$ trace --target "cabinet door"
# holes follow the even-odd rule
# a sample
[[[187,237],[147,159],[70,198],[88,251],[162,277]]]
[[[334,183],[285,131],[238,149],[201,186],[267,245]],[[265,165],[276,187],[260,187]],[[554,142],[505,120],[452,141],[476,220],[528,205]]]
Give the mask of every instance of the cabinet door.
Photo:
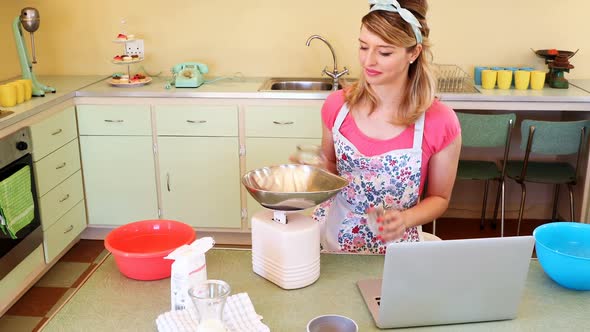
[[[246,171],[268,166],[290,163],[289,156],[295,153],[297,144],[321,144],[321,139],[317,138],[310,139],[300,138],[246,138]],[[248,219],[249,223],[252,215],[262,209],[261,205],[248,194],[247,203]]]
[[[120,225],[135,221],[149,219],[158,219],[157,209],[156,177],[152,146],[152,138],[148,136],[81,136],[80,140],[82,164],[87,202],[89,225]]]
[[[163,217],[184,222],[197,227],[224,228],[241,228],[240,193],[239,162],[239,146],[237,137],[158,137],[158,143]]]

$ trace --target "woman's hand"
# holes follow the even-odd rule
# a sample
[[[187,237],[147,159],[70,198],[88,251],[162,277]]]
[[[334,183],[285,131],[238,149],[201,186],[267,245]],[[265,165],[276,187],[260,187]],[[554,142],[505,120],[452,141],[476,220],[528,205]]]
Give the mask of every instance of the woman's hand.
[[[385,242],[393,241],[398,240],[403,238],[406,230],[408,228],[407,221],[403,212],[398,210],[390,209],[391,210],[386,210],[382,216],[377,219],[380,224],[380,239]]]

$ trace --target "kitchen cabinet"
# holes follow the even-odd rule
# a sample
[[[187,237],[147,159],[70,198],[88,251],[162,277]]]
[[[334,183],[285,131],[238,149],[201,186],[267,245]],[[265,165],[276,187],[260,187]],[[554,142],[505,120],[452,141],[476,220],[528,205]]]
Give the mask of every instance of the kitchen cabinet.
[[[297,144],[320,144],[322,132],[320,111],[323,102],[319,101],[315,104],[306,103],[298,106],[295,102],[288,105],[254,105],[245,107],[245,127],[246,171],[267,166],[289,163],[289,156],[295,153]],[[263,208],[248,194],[247,205],[248,222],[254,214]]]
[[[90,225],[120,225],[135,221],[158,218],[158,205],[155,172],[154,147],[152,137],[151,114],[149,105],[78,105],[77,110],[79,128],[81,157],[84,178],[85,194],[88,212],[88,221]]]
[[[157,138],[157,154],[158,158],[162,216],[167,219],[179,220],[198,228],[226,228],[241,229],[240,202],[238,116],[238,107],[234,105],[213,106],[209,105],[155,105],[155,111]]]
[[[49,264],[73,242],[86,227],[86,215],[85,210],[76,120],[74,107],[70,106],[42,121],[35,123],[30,126],[33,149],[34,167],[39,208],[43,232],[45,261]],[[77,205],[76,213],[72,212]]]

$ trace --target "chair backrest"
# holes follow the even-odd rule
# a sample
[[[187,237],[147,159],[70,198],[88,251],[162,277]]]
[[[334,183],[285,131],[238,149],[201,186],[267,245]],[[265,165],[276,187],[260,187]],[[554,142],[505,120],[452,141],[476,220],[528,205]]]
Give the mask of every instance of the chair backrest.
[[[563,155],[577,154],[581,146],[582,141],[587,138],[581,136],[583,132],[588,124],[588,120],[574,121],[548,121],[524,120],[521,125],[521,133],[522,139],[520,148],[526,152],[529,137],[532,135],[532,143],[530,147],[530,152],[540,154]],[[531,135],[531,128],[534,128],[534,132]]]
[[[516,115],[512,113],[508,114],[473,114],[456,112],[458,118],[461,126],[462,145],[468,147],[496,147],[505,146],[508,142],[509,136],[516,119]]]

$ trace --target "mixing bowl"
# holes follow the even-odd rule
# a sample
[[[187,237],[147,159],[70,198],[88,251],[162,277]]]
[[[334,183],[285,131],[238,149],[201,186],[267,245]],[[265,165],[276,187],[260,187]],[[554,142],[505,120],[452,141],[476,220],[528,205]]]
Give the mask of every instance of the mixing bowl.
[[[297,211],[313,207],[327,200],[338,193],[341,190],[348,185],[348,181],[341,177],[314,166],[298,164],[286,164],[282,165],[265,167],[250,171],[242,177],[242,183],[253,198],[257,200],[262,206],[272,210],[287,211]]]
[[[590,224],[585,224],[570,222],[556,222],[543,225],[536,228],[533,233],[537,256],[542,267],[548,276],[560,285],[567,288],[577,290],[590,290]]]
[[[182,245],[192,243],[196,236],[194,229],[189,225],[174,220],[144,220],[127,224],[119,227],[110,232],[105,239],[105,246],[113,255],[120,272],[130,278],[140,280],[154,280],[166,278],[171,275],[171,265],[174,261],[163,258]]]

